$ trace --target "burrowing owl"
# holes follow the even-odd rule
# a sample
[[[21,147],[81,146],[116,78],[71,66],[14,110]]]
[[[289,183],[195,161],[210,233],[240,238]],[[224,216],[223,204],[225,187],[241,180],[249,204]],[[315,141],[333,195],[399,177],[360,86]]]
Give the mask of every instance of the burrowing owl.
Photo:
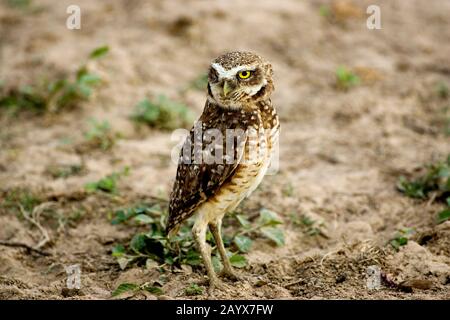
[[[209,69],[206,104],[202,114],[195,124],[185,142],[180,155],[176,178],[171,195],[167,225],[167,232],[171,235],[176,233],[181,223],[192,215],[197,215],[193,230],[193,235],[203,260],[210,282],[210,288],[221,286],[212,266],[209,248],[205,239],[208,225],[213,235],[223,262],[222,274],[232,279],[237,279],[226,254],[221,235],[221,224],[223,216],[232,210],[258,186],[266,172],[277,141],[280,127],[277,114],[270,100],[270,96],[274,89],[271,64],[258,55],[247,52],[229,52],[213,60]]]

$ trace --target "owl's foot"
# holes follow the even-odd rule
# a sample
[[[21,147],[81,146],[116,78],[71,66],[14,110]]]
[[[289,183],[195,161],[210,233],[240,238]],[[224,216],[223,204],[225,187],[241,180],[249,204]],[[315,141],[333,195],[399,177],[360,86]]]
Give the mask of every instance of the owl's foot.
[[[211,278],[209,281],[209,286],[208,293],[211,295],[213,295],[215,291],[224,291],[227,289],[225,285],[221,280],[216,277],[215,278]]]
[[[243,276],[238,273],[237,273],[232,269],[228,269],[224,268],[219,274],[219,276],[224,277],[230,280],[235,281],[239,281],[243,280]]]

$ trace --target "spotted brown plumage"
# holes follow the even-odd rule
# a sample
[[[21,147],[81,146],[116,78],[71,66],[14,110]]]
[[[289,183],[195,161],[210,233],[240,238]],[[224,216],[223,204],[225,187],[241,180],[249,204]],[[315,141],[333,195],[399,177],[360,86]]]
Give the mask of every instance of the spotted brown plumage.
[[[272,66],[260,56],[247,52],[231,52],[218,57],[211,63],[208,79],[207,99],[203,113],[194,125],[186,139],[181,152],[175,180],[170,198],[168,219],[166,229],[170,236],[175,234],[182,222],[194,215],[197,217],[193,228],[193,234],[206,268],[210,281],[211,288],[221,286],[212,268],[211,260],[206,246],[205,235],[208,225],[213,235],[224,265],[223,274],[235,278],[232,268],[227,258],[220,232],[222,218],[228,212],[235,209],[240,202],[254,191],[261,181],[270,163],[271,156],[278,140],[279,128],[278,117],[269,97],[274,89],[272,78]]]
[[[166,231],[170,231],[188,218],[193,215],[198,206],[215,194],[227,179],[231,177],[238,165],[238,161],[233,161],[233,163],[227,163],[226,158],[227,154],[223,151],[222,161],[218,163],[202,163],[198,164],[194,163],[195,159],[194,148],[195,139],[194,135],[196,126],[194,125],[185,141],[182,150],[186,150],[186,145],[190,152],[185,157],[184,162],[180,154],[180,162],[178,167],[175,181],[170,199],[169,209],[170,215],[167,224]],[[225,138],[227,129],[241,129],[244,131],[248,128],[242,125],[243,120],[247,121],[248,126],[257,124],[257,119],[251,119],[251,113],[242,113],[238,110],[225,110],[220,108],[207,100],[204,111],[198,122],[202,124],[202,134],[209,129],[217,129]],[[234,148],[233,158],[239,161],[237,141],[234,141]],[[222,139],[222,150],[226,150],[226,139]],[[189,160],[185,159],[188,155]]]

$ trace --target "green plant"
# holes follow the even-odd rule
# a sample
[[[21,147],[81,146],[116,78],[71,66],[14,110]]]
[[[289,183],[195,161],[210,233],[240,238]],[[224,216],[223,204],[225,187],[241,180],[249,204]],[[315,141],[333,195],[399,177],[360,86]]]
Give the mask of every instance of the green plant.
[[[408,242],[410,236],[415,233],[414,229],[409,228],[405,228],[400,230],[398,230],[393,239],[391,239],[389,243],[390,243],[393,248],[398,251],[400,247],[406,245]]]
[[[138,103],[135,108],[135,113],[131,116],[135,121],[146,124],[152,127],[165,130],[171,130],[189,126],[193,121],[193,117],[188,107],[183,104],[171,100],[165,96],[159,96],[157,100],[150,100],[146,98]]]
[[[75,107],[82,101],[86,100],[91,96],[93,88],[101,82],[100,76],[90,73],[86,63],[77,69],[75,75],[52,80],[45,80],[39,83],[31,85],[27,85],[7,90],[5,85],[0,87],[0,107],[6,108],[15,112],[28,110],[40,114],[47,112],[57,112],[61,110]],[[100,58],[106,54],[109,49],[105,46],[93,50],[88,57],[88,61]]]
[[[437,219],[437,223],[441,223],[450,219],[450,198],[449,196],[446,200],[447,204],[447,208],[442,211],[438,213]]]
[[[113,252],[113,256],[117,258],[119,264],[123,270],[130,262],[136,262],[145,261],[149,259],[155,261],[160,265],[177,265],[186,264],[194,266],[200,264],[201,259],[198,253],[193,249],[194,245],[189,226],[183,226],[177,236],[172,239],[168,239],[165,235],[165,222],[167,214],[159,204],[153,205],[142,204],[131,208],[116,210],[111,221],[114,224],[125,223],[131,220],[138,224],[146,225],[150,231],[138,233],[134,236],[126,247],[120,244],[114,247]],[[192,226],[192,222],[188,225]]]
[[[310,236],[314,236],[319,235],[326,237],[324,233],[321,228],[323,225],[323,223],[320,223],[305,215],[300,216],[299,218],[297,214],[292,214],[291,216],[291,220],[292,220],[294,224],[299,226],[303,229],[304,233]]]
[[[107,150],[113,147],[116,142],[117,134],[113,133],[113,132],[109,123],[107,120],[101,121],[101,122],[95,119],[90,119],[90,128],[85,134],[86,140],[91,144],[103,150]]]
[[[426,166],[426,173],[413,180],[408,180],[403,176],[401,176],[397,185],[397,188],[406,195],[413,198],[427,198],[430,192],[436,192],[439,197],[449,195],[450,191],[450,154],[445,161],[437,162]]]
[[[189,286],[185,288],[185,294],[189,296],[192,296],[199,295],[203,294],[203,288],[200,287],[196,284],[193,283],[189,285]]]
[[[21,206],[25,210],[31,212],[35,206],[39,205],[43,201],[36,194],[26,189],[15,188],[5,192],[5,194],[0,194],[4,201],[0,201],[0,208],[11,209],[16,209]]]
[[[360,78],[354,73],[343,66],[339,66],[336,71],[335,76],[336,74],[336,85],[338,89],[347,90],[352,87],[359,84],[360,82]]]
[[[85,190],[88,192],[94,192],[99,191],[107,193],[111,193],[113,194],[117,193],[117,183],[120,178],[125,175],[128,175],[129,171],[129,167],[125,167],[121,172],[115,172],[95,182],[87,183],[85,186]]]
[[[160,295],[163,294],[163,290],[159,287],[155,286],[151,286],[149,283],[145,283],[140,285],[132,283],[121,283],[112,293],[112,297],[114,297],[118,296],[127,292],[133,293],[134,294],[140,291],[147,291],[151,293],[156,295]]]
[[[448,155],[446,160],[430,164],[425,167],[425,173],[414,179],[410,180],[407,179],[403,176],[400,177],[397,186],[398,190],[405,194],[406,196],[414,198],[424,199],[428,198],[430,193],[434,193],[434,199],[441,200],[447,205],[447,208],[438,213],[437,222],[440,223],[450,219],[450,155]]]
[[[269,239],[278,246],[284,245],[285,241],[283,230],[277,226],[283,223],[281,219],[278,214],[273,211],[266,209],[261,209],[258,218],[255,223],[251,224],[244,216],[240,215],[236,216],[243,230],[236,232],[233,238],[236,239],[237,236],[239,240],[234,242],[240,252],[247,252],[250,247],[252,243],[251,239],[246,235],[255,234]]]
[[[193,266],[201,265],[202,260],[196,249],[191,231],[193,223],[190,219],[182,226],[176,236],[169,238],[165,235],[165,223],[167,216],[167,211],[161,208],[160,204],[150,205],[143,205],[115,211],[111,220],[112,224],[126,223],[130,221],[147,227],[149,231],[136,234],[131,240],[127,246],[120,244],[113,248],[112,254],[116,259],[123,270],[132,262],[141,263],[151,261],[155,261],[157,265],[161,267],[186,264]],[[277,214],[267,209],[262,209],[259,217],[255,223],[251,223],[241,215],[235,215],[240,227],[231,238],[224,236],[224,242],[231,264],[239,269],[247,265],[247,259],[239,253],[247,253],[252,245],[251,235],[257,235],[266,237],[278,245],[284,245],[284,233],[276,226],[282,223]],[[212,261],[216,270],[222,269],[221,263],[218,257],[217,249],[214,244],[212,235],[208,232],[207,240],[212,247]]]

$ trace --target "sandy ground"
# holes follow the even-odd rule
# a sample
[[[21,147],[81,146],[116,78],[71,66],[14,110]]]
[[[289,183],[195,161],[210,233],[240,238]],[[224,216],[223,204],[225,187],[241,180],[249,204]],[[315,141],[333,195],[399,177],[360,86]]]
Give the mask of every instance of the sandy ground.
[[[226,50],[247,49],[260,53],[274,64],[276,91],[272,99],[281,116],[280,167],[278,174],[266,177],[259,189],[239,207],[242,212],[255,212],[264,206],[282,215],[287,238],[285,247],[274,247],[266,240],[258,238],[248,256],[249,266],[240,270],[246,279],[235,284],[227,282],[227,290],[216,293],[215,298],[356,299],[450,299],[450,221],[436,226],[435,218],[442,205],[408,199],[394,189],[398,176],[412,173],[423,164],[446,156],[450,151],[449,137],[443,131],[443,111],[450,101],[436,97],[435,88],[439,80],[450,84],[450,2],[445,0],[423,1],[376,1],[382,9],[382,30],[367,30],[365,8],[374,1],[212,1],[81,1],[76,1],[82,11],[82,30],[69,30],[65,28],[66,7],[75,1],[32,1],[36,10],[13,9],[0,1],[0,79],[10,84],[26,84],[42,75],[74,71],[93,48],[107,43],[112,51],[94,66],[105,82],[92,98],[73,111],[38,117],[0,115],[0,240],[18,241],[33,245],[39,241],[39,230],[23,219],[11,197],[13,190],[28,190],[44,201],[54,201],[54,214],[41,220],[51,240],[43,249],[52,256],[42,256],[22,249],[0,245],[0,299],[108,299],[116,286],[123,282],[143,283],[158,280],[162,276],[156,271],[134,266],[122,272],[110,252],[115,243],[127,243],[139,227],[111,225],[107,215],[113,210],[169,194],[176,168],[168,159],[175,143],[168,132],[136,127],[129,118],[135,104],[145,96],[163,94],[188,104],[197,116],[204,105],[205,92],[183,89],[204,72],[210,60]],[[123,136],[110,151],[79,151],[90,118],[106,120]],[[429,288],[406,292],[385,286],[373,292],[366,287],[366,267],[377,264],[394,281],[428,280]],[[120,181],[118,197],[84,193],[83,185],[129,165],[131,173]],[[203,270],[164,274],[164,298],[185,298],[185,284],[201,282]],[[341,64],[360,74],[362,83],[346,92],[335,88],[335,70]],[[67,293],[65,265],[81,264],[83,288],[74,294]],[[53,164],[85,164],[83,173],[66,178],[52,178],[47,171]],[[417,233],[398,253],[386,243],[403,227],[413,228]],[[323,235],[311,236],[293,221],[305,215],[320,223]],[[332,22],[319,14],[321,3],[336,9]],[[134,297],[151,299],[156,297],[142,294]],[[195,298],[208,298],[206,293]]]

